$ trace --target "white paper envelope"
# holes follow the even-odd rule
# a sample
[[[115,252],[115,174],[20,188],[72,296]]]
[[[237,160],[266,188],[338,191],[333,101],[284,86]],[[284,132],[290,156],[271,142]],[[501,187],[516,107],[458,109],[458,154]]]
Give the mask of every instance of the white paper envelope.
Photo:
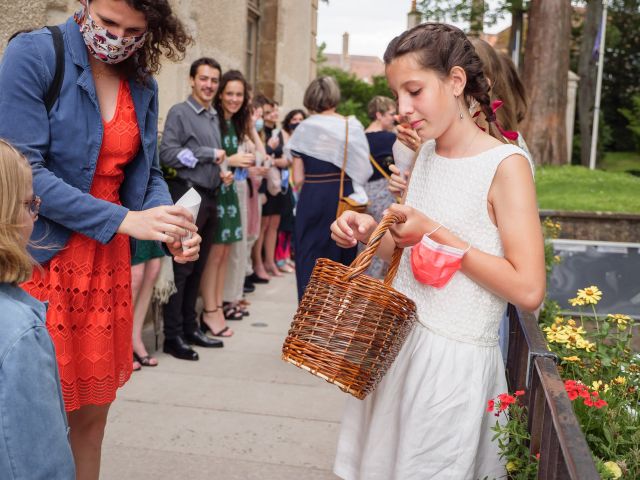
[[[175,204],[177,206],[181,206],[185,208],[190,211],[193,216],[193,223],[197,222],[196,221],[201,203],[201,197],[198,193],[194,188],[190,188]],[[192,237],[192,233],[190,231],[189,234],[181,239],[182,243]],[[183,251],[188,248],[183,245]]]

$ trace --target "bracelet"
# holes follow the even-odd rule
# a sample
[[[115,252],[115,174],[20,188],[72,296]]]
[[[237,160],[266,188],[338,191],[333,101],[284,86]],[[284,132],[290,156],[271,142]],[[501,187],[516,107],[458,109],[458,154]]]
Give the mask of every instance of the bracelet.
[[[427,237],[429,237],[443,227],[443,225],[442,224],[438,224],[438,226],[429,233],[426,234]],[[471,243],[469,242],[467,242],[468,244],[467,248],[463,251],[463,256],[467,254],[470,250],[472,247]]]

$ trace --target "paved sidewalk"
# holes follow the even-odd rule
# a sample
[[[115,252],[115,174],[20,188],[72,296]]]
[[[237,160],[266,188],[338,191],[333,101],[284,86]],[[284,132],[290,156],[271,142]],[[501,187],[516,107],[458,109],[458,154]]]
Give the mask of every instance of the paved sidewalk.
[[[239,322],[228,322],[236,332],[233,338],[225,340],[224,349],[199,349],[200,362],[182,361],[158,352],[159,366],[134,373],[132,379],[120,392],[111,410],[104,444],[101,480],[176,480],[218,480],[323,480],[336,479],[331,470],[345,395],[335,387],[281,360],[280,349],[296,308],[294,276],[288,275],[261,286],[247,298],[252,302],[250,316]]]

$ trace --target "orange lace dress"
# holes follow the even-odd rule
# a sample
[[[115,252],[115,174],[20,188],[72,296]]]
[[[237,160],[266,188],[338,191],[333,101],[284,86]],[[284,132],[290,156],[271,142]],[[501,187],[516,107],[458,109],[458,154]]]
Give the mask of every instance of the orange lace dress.
[[[43,266],[42,273],[35,269],[31,280],[22,285],[27,292],[42,301],[48,301],[47,326],[55,347],[66,411],[72,411],[86,405],[103,405],[114,401],[117,389],[129,379],[132,369],[132,324],[133,320],[129,237],[118,233],[107,246],[79,233],[74,233],[63,250]],[[140,148],[140,136],[133,102],[127,81],[121,81],[114,117],[108,122],[103,121],[104,135],[90,194],[100,199],[119,204],[119,189],[124,177],[124,168],[134,157]]]

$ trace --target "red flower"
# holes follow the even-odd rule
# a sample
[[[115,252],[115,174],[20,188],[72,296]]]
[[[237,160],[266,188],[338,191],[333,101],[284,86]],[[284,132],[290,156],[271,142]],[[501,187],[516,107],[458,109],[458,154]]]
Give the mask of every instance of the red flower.
[[[594,402],[589,398],[585,398],[584,401],[584,405],[591,407],[594,406]]]
[[[517,391],[516,391],[514,395],[517,397],[524,395],[525,391],[523,390],[519,390]]]
[[[492,399],[488,401],[487,410],[485,411],[489,412],[493,412],[494,411],[494,407],[495,403],[493,399]]]
[[[515,403],[516,399],[515,397],[508,394],[507,393],[503,393],[503,394],[498,395],[498,399],[499,399],[501,404],[507,404],[507,406],[511,404]]]
[[[594,406],[598,409],[602,408],[603,407],[608,405],[607,402],[601,399],[599,399],[595,402]]]
[[[571,401],[575,400],[578,396],[578,394],[576,390],[572,390],[567,392],[568,396]]]
[[[537,453],[535,456],[538,461],[540,458],[540,453]]]

